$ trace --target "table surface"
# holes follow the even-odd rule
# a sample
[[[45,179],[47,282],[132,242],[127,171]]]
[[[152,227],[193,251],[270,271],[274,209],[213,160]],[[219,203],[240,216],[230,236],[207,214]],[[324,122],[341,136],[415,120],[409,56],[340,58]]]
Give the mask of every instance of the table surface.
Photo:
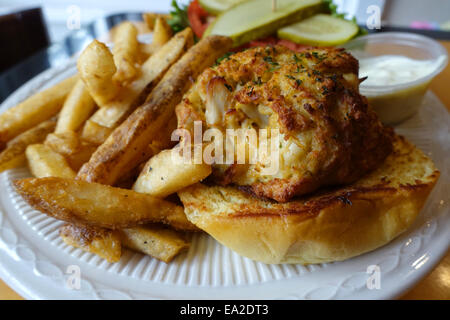
[[[420,300],[429,299],[437,299],[450,300],[450,250],[443,259],[427,277],[426,277],[401,298],[404,299],[416,299]],[[450,112],[450,93],[448,92],[450,80],[450,63],[443,72],[434,79],[431,85],[431,89],[440,99]],[[0,300],[11,299],[24,299],[4,283],[4,282],[0,280]],[[450,41],[442,41],[442,43],[450,54]]]

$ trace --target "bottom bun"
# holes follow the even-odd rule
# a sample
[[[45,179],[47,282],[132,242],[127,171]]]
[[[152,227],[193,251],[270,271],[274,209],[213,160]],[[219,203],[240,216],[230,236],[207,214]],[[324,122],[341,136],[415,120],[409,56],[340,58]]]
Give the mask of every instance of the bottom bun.
[[[185,207],[185,212],[189,220],[221,243],[239,254],[254,260],[272,264],[287,263],[310,264],[344,260],[375,249],[386,244],[410,227],[423,206],[439,175],[432,161],[402,137],[396,137],[394,144],[394,151],[380,167],[353,184],[333,190],[323,191],[285,203],[278,203],[253,197],[248,194],[233,187],[208,186],[201,184],[196,184],[179,192],[179,196]]]

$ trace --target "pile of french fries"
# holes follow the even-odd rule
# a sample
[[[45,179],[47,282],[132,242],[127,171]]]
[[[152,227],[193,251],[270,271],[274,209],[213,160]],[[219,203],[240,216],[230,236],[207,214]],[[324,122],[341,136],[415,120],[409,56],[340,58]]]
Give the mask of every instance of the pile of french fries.
[[[77,62],[78,73],[54,86],[38,93],[0,115],[0,172],[27,164],[34,178],[15,181],[16,189],[31,206],[48,215],[66,222],[60,229],[60,236],[68,244],[96,254],[111,262],[120,261],[122,246],[168,262],[189,247],[189,232],[199,230],[186,219],[183,207],[173,199],[172,194],[192,183],[200,181],[212,172],[208,165],[191,165],[176,161],[171,136],[177,125],[174,109],[196,77],[231,48],[231,39],[213,35],[194,44],[193,32],[188,28],[174,35],[166,20],[168,16],[148,13],[143,17],[148,28],[153,31],[153,42],[149,44],[139,43],[136,24],[126,21],[114,28],[112,49],[95,39],[81,54]]]

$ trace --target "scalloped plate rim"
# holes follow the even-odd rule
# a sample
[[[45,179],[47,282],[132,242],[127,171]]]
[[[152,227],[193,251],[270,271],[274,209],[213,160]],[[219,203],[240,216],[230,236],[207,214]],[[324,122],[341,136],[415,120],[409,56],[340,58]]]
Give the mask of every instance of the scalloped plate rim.
[[[102,279],[93,279],[92,271],[85,280],[91,288],[97,288],[93,298],[101,298],[99,292],[122,293],[133,298],[171,298],[171,290],[191,292],[202,290],[204,294],[194,294],[191,298],[211,298],[211,292],[216,293],[218,298],[233,297],[244,300],[246,296],[231,294],[234,289],[238,288],[246,293],[254,291],[256,295],[259,287],[272,288],[274,289],[269,298],[303,298],[318,288],[313,286],[310,290],[301,294],[296,290],[289,292],[291,282],[307,284],[309,278],[317,278],[318,274],[326,275],[327,279],[341,267],[342,263],[328,264],[327,268],[290,279],[276,280],[267,283],[231,286],[227,288],[215,287],[208,288],[204,287],[181,287],[152,283],[146,284],[154,292],[143,292],[115,287],[108,282],[117,275],[108,274]],[[16,268],[30,268],[26,264],[16,260],[6,252],[4,240],[0,238],[0,277],[10,286],[25,298],[35,299],[58,298],[73,298],[80,299],[91,297],[84,292],[72,292],[68,295],[66,289],[61,287],[61,280],[56,284],[34,274],[19,273]],[[396,298],[409,289],[430,271],[446,253],[450,245],[448,240],[447,244],[443,244],[433,252],[428,252],[429,258],[420,270],[410,270],[406,280],[387,291],[374,291],[364,290],[356,294],[344,294],[343,298],[347,299],[370,298],[387,299]],[[0,107],[0,113],[12,101],[31,94],[36,84],[47,78],[52,80],[52,75],[58,75],[69,73],[75,62],[75,57],[58,67],[47,70],[26,83],[5,100]],[[11,222],[10,212],[4,208],[4,204],[2,199],[6,195],[0,195],[0,214],[4,213],[0,225],[0,232],[4,224],[10,224],[17,229],[17,223],[27,223],[17,215],[12,219],[16,222]],[[404,245],[398,239],[417,230],[411,229],[389,244],[372,252],[360,256],[364,260],[388,246],[392,247],[394,242],[399,242],[397,246]],[[450,226],[450,220],[448,216],[448,206],[437,216],[433,216],[433,221],[441,220],[442,225]],[[448,236],[446,238],[441,232],[440,237],[433,235],[429,237],[449,239],[450,231],[448,227],[442,232]],[[26,237],[21,237],[19,241],[26,242],[22,245],[33,246]],[[337,288],[333,298],[341,289],[338,281],[331,285]],[[154,290],[162,286],[164,295],[157,295]],[[430,92],[428,96],[437,103],[443,104]],[[438,188],[445,188],[441,179],[433,192]],[[49,258],[41,249],[36,252],[49,260]],[[448,177],[447,169],[440,178]],[[4,177],[5,173],[0,176],[0,185]],[[69,256],[76,262],[76,258],[64,253]],[[59,255],[61,259],[68,257]],[[351,259],[343,262],[348,264]],[[432,247],[431,242],[427,247]],[[329,286],[325,282],[323,286]],[[447,114],[447,122],[449,118]]]

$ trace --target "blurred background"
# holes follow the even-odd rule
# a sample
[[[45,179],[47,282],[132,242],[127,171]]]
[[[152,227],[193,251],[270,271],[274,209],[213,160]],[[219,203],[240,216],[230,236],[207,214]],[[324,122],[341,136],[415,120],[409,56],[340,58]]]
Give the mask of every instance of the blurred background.
[[[86,27],[90,22],[114,13],[152,11],[169,11],[171,0],[129,0],[125,1],[103,0],[81,0],[77,1],[71,0],[0,0],[0,15],[8,11],[15,11],[26,8],[42,7],[44,18],[48,26],[49,37],[52,42],[61,41],[71,31],[67,27],[67,21],[79,15],[81,23],[80,27]],[[372,5],[377,5],[382,9],[383,24],[393,26],[450,30],[450,0],[334,0],[340,11],[346,12],[351,16],[356,16],[359,24],[364,24],[368,17],[367,8]],[[181,0],[180,3],[186,3],[189,1]]]
[[[107,32],[110,27],[125,19],[140,19],[139,13],[148,11],[163,12],[169,11],[171,6],[171,0],[129,0],[125,1],[103,0],[39,0],[0,0],[0,40],[2,44],[9,44],[0,46],[0,102],[4,100],[13,90],[38,73],[50,67],[56,66],[80,50],[95,37]],[[349,18],[355,17],[358,23],[365,26],[373,11],[370,11],[371,6],[378,6],[381,19],[382,30],[408,30],[425,33],[426,35],[441,39],[450,39],[450,0],[334,0],[340,12],[346,12]],[[187,3],[189,0],[179,0],[178,3]],[[135,13],[130,15],[126,15],[122,13]]]

